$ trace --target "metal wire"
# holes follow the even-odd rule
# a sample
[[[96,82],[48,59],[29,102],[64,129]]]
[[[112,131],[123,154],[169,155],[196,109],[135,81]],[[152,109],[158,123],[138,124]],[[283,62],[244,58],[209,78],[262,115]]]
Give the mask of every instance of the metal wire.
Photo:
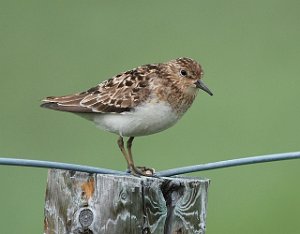
[[[102,168],[93,167],[74,164],[47,161],[33,160],[26,159],[6,158],[0,158],[0,165],[18,166],[31,167],[47,168],[68,170],[86,172],[90,173],[109,174],[116,174],[121,175],[128,174],[125,172]]]
[[[162,177],[167,177],[199,171],[210,170],[214,169],[231,167],[252,164],[269,162],[276,161],[295,159],[300,158],[300,152],[291,152],[289,153],[273,154],[242,158],[203,164],[184,167],[177,168],[161,171],[156,173],[155,176]],[[127,172],[95,167],[73,164],[57,162],[34,160],[11,158],[0,158],[0,165],[19,166],[31,167],[48,168],[62,169],[66,170],[79,171],[91,173],[108,174],[124,175],[128,174]]]
[[[274,154],[257,156],[251,157],[241,158],[229,160],[210,163],[190,166],[178,168],[171,169],[163,171],[157,173],[157,176],[166,177],[194,172],[199,171],[210,170],[214,169],[231,167],[252,164],[270,162],[275,161],[286,160],[295,159],[299,159],[300,157],[300,152],[289,152],[291,153],[286,153]]]

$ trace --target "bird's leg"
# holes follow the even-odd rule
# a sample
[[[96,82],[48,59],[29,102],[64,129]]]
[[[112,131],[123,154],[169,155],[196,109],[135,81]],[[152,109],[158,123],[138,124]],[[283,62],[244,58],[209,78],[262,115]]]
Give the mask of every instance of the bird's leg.
[[[133,162],[128,155],[125,149],[124,144],[123,138],[120,136],[117,142],[120,149],[122,153],[125,158],[126,162],[127,160],[127,165],[129,171],[131,168],[131,164],[133,164]]]
[[[132,155],[132,150],[131,150],[133,139],[134,141],[134,137],[129,137],[128,141],[127,142],[127,148],[129,161],[133,163],[131,164],[129,164],[129,168],[131,171],[131,173],[137,175],[152,176],[154,173],[155,172],[153,168],[141,167],[135,167]]]
[[[134,168],[134,163],[132,155],[131,146],[132,148],[132,143],[134,139],[134,137],[129,137],[128,141],[127,142],[127,147],[128,157],[129,159],[132,163],[132,165],[128,165],[131,167],[129,168],[128,169],[132,170],[130,169]]]
[[[130,170],[131,174],[136,175],[143,175],[143,174],[140,170],[135,167],[132,155],[131,146],[132,148],[132,143],[134,139],[134,137],[129,137],[128,141],[127,142],[128,161],[128,169]]]

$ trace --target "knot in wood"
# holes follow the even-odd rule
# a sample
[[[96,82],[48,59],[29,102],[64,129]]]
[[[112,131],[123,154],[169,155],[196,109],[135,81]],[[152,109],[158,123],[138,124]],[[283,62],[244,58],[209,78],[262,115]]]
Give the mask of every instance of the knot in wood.
[[[94,216],[92,211],[89,209],[85,209],[81,210],[81,211],[79,215],[79,221],[83,228],[85,228],[91,225],[93,221]]]
[[[126,201],[127,199],[127,194],[124,192],[123,192],[120,194],[121,200]]]

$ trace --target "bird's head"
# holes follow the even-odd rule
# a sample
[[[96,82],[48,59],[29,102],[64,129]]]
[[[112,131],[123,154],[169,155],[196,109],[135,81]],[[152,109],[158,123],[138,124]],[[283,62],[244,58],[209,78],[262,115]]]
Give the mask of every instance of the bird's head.
[[[167,68],[169,75],[170,73],[169,78],[182,85],[183,87],[195,89],[201,89],[206,92],[210,95],[212,96],[213,94],[206,85],[202,82],[201,78],[202,78],[204,73],[202,68],[200,64],[196,61],[192,59],[184,57],[183,57],[173,60],[172,60],[165,64]]]

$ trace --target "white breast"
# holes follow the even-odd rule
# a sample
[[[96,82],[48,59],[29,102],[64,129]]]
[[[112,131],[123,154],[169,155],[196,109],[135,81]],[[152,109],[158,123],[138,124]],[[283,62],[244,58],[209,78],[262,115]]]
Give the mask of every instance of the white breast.
[[[175,124],[180,117],[177,113],[174,112],[169,104],[165,102],[160,102],[158,103],[146,103],[138,107],[136,107],[134,111],[130,112],[125,112],[118,114],[117,113],[113,114],[112,113],[106,114],[93,114],[92,119],[96,126],[100,128],[110,132],[115,133],[121,136],[141,136],[153,134],[164,130],[170,127]]]

